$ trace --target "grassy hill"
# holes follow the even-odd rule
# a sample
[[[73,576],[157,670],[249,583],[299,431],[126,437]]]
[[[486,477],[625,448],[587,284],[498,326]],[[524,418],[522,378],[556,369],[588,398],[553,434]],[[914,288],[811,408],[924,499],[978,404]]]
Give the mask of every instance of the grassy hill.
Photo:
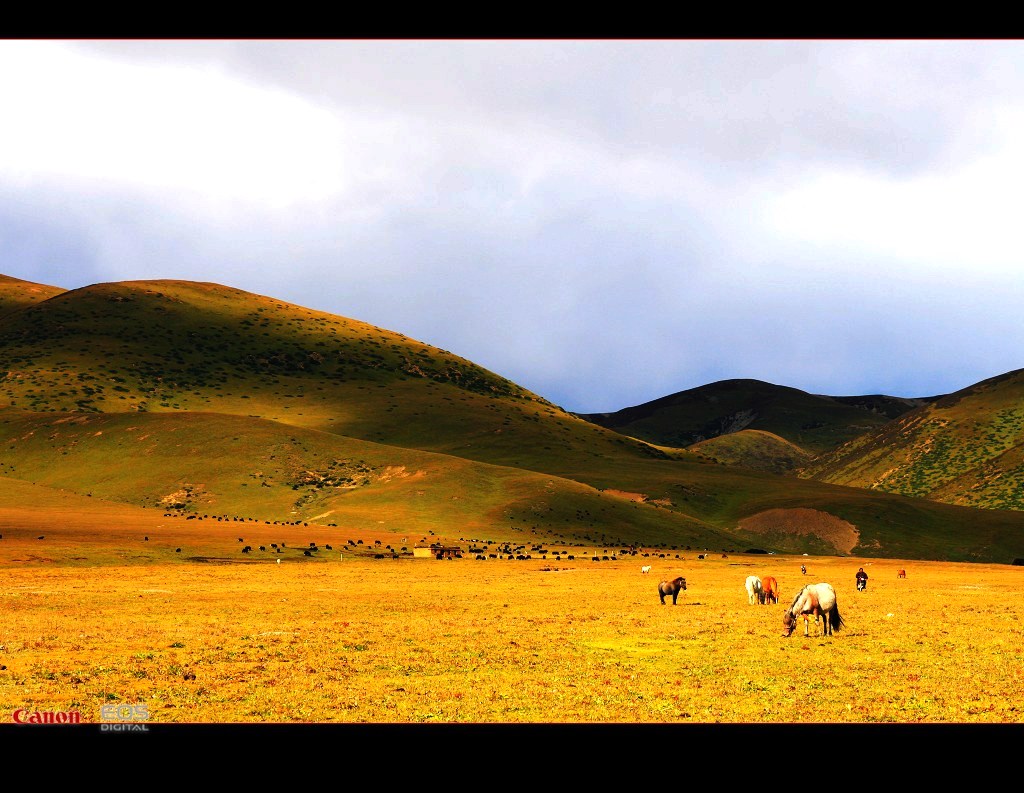
[[[610,413],[580,415],[599,425],[650,443],[684,448],[712,439],[749,429],[771,433],[798,447],[809,455],[818,455],[885,424],[892,418],[921,404],[924,400],[907,400],[879,395],[864,397],[834,397],[810,394],[800,390],[749,379],[724,380]]]
[[[541,397],[454,354],[377,327],[214,284],[167,281],[98,284],[67,292],[0,319],[0,402],[31,411],[136,412],[209,412],[262,418],[362,439],[428,450],[459,453],[481,446],[487,462],[516,464],[533,446],[560,456],[618,453],[623,446],[634,455],[662,454],[651,447],[602,430],[559,409]]]
[[[639,510],[627,499],[610,496],[577,481],[445,455],[372,443],[260,419],[204,413],[123,414],[30,413],[0,408],[0,446],[5,452],[0,475],[40,488],[184,516],[210,515],[231,521],[307,522],[363,531],[383,529],[408,536],[451,535],[453,530],[473,537],[497,531],[500,539],[531,535],[570,538],[573,531],[600,536],[608,525],[623,526],[622,539],[657,538],[666,544],[674,534],[685,533],[701,543],[728,544],[732,538],[712,526],[678,513],[668,515],[651,509]]]
[[[223,521],[300,521],[317,526],[453,537],[491,535],[498,540],[532,537],[577,542],[739,550],[752,547],[791,552],[836,553],[978,561],[1004,561],[1024,555],[1024,513],[987,512],[771,472],[750,445],[742,451],[752,468],[715,463],[730,454],[723,445],[701,455],[629,429],[636,438],[563,411],[542,397],[456,355],[386,329],[216,284],[168,281],[110,283],[28,297],[29,282],[8,281],[10,310],[0,316],[0,477],[41,488],[162,515],[217,516]],[[881,427],[893,402],[854,404],[752,381],[727,381],[689,403],[709,406],[702,421],[732,417],[727,427],[791,455],[834,445],[860,427]],[[25,503],[0,487],[0,508],[31,510]]]
[[[66,291],[60,288],[35,283],[0,274],[0,315],[40,302]]]
[[[806,465],[813,457],[810,453],[796,445],[770,432],[746,429],[697,442],[689,446],[689,450],[703,455],[724,464],[740,466],[780,474],[789,473]]]
[[[854,439],[808,465],[802,475],[807,478],[987,509],[1024,510],[1024,370],[1017,370],[981,382],[926,404],[865,435]]]

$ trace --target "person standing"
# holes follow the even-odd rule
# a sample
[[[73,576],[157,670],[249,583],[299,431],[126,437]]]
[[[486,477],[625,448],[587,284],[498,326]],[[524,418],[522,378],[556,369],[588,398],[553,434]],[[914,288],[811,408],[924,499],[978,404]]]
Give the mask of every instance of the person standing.
[[[856,574],[856,583],[858,591],[864,591],[866,587],[868,576],[863,567],[861,567]]]

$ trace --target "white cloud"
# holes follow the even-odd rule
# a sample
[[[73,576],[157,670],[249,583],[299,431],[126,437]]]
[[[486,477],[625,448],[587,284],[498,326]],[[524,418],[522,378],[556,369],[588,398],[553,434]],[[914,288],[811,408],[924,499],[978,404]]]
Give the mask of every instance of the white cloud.
[[[186,200],[241,202],[271,208],[321,201],[343,192],[353,178],[354,167],[346,147],[352,133],[341,118],[281,90],[250,85],[215,70],[168,64],[124,65],[50,42],[4,42],[0,44],[0,73],[10,76],[0,83],[0,106],[5,108],[6,121],[0,128],[0,174],[25,186],[37,181],[68,182],[82,189],[116,190],[138,189],[151,193],[185,192]]]
[[[798,243],[813,246],[813,258],[820,263],[824,254],[841,266],[842,259],[883,272],[897,262],[907,278],[907,267],[919,276],[934,272],[970,269],[977,274],[1018,273],[1024,258],[1020,245],[1019,222],[1021,209],[1020,186],[1024,178],[1024,112],[1001,113],[1000,148],[944,169],[900,177],[862,171],[823,170],[771,199],[764,208],[765,233],[781,244]]]

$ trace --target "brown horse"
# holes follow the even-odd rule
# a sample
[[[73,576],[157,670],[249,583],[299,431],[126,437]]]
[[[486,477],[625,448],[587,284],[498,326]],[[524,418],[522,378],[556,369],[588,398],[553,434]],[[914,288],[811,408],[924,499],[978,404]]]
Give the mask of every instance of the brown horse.
[[[901,578],[906,578],[906,573],[905,569],[899,569],[896,577]]]
[[[777,604],[779,600],[779,589],[777,580],[772,576],[767,576],[762,579],[762,603],[768,604],[773,603]]]
[[[658,591],[661,603],[664,605],[666,595],[672,595],[672,604],[676,606],[678,594],[681,589],[685,591],[687,587],[685,578],[680,576],[671,581],[661,581],[658,586]]]

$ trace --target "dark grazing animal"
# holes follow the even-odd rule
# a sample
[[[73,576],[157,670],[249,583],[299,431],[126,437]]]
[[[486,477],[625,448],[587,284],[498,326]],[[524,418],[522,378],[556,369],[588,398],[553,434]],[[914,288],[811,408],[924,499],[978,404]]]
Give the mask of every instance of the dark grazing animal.
[[[805,585],[797,595],[791,606],[785,613],[783,619],[783,637],[791,636],[797,625],[797,616],[803,616],[805,627],[805,636],[809,636],[809,616],[813,615],[817,627],[820,617],[824,617],[822,631],[822,635],[832,635],[834,630],[840,630],[845,624],[839,612],[834,588],[827,583]]]
[[[671,595],[673,605],[676,605],[678,594],[681,590],[685,591],[687,588],[685,577],[680,576],[671,581],[661,581],[658,586],[658,591],[661,603],[664,605],[666,596]]]

